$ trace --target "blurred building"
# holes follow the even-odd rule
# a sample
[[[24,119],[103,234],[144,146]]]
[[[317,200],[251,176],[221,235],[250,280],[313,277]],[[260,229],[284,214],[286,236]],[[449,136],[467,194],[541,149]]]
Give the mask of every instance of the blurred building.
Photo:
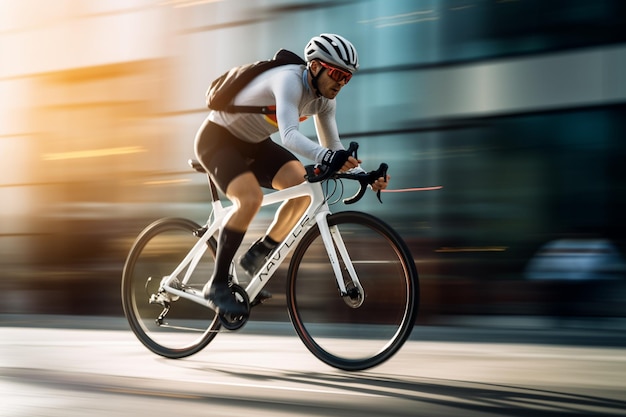
[[[394,190],[442,185],[441,190],[385,193],[383,206],[370,197],[358,208],[376,213],[399,229],[413,248],[422,280],[424,309],[435,313],[541,313],[563,287],[525,279],[528,265],[547,244],[565,238],[578,240],[578,248],[602,238],[614,256],[623,257],[626,247],[625,194],[626,74],[626,3],[619,0],[393,0],[333,1],[135,0],[113,1],[65,0],[52,2],[0,0],[0,261],[6,274],[0,285],[0,311],[118,312],[117,295],[121,265],[135,235],[149,220],[166,215],[190,217],[201,223],[208,215],[205,179],[186,168],[196,130],[206,115],[204,92],[211,80],[234,65],[270,57],[279,47],[301,52],[309,37],[324,32],[341,33],[359,48],[362,69],[340,96],[338,122],[345,141],[358,140],[365,169],[389,162]],[[586,293],[611,298],[604,303],[575,298],[580,314],[624,314],[619,291],[612,290],[624,280],[624,270],[617,268]],[[302,124],[302,131],[314,138],[311,121]],[[45,304],[55,294],[55,305]]]

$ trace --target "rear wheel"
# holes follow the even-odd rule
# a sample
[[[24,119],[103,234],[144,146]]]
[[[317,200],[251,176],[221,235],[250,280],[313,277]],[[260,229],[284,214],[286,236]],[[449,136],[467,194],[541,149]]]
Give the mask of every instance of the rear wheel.
[[[314,227],[306,234],[294,253],[288,271],[287,298],[290,317],[297,333],[306,346],[317,358],[336,368],[352,371],[367,369],[383,363],[398,351],[410,335],[417,315],[419,295],[418,274],[411,254],[401,237],[387,224],[368,214],[357,212],[340,212],[327,217],[329,226],[338,230],[347,249],[363,290],[352,282],[340,256],[340,266],[343,272],[347,292],[341,295],[318,228]]]
[[[161,287],[162,278],[170,275],[199,239],[196,235],[201,227],[193,221],[179,218],[165,218],[156,221],[143,230],[136,240],[127,258],[122,274],[122,299],[124,311],[131,328],[140,341],[152,352],[168,358],[182,358],[196,353],[204,348],[215,336],[220,327],[220,321],[214,311],[206,307],[181,297],[174,297],[164,292]],[[200,291],[212,274],[216,249],[216,241],[212,236],[207,243],[207,249],[184,288],[194,291]]]

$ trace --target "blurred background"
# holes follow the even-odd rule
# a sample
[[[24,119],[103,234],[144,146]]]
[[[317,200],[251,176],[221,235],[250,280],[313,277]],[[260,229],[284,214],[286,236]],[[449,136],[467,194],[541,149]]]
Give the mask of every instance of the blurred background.
[[[0,313],[122,315],[119,292],[123,260],[140,230],[159,216],[181,216],[203,223],[210,213],[205,177],[188,169],[195,132],[207,114],[203,95],[211,81],[230,67],[271,57],[279,47],[301,53],[309,38],[323,32],[340,33],[358,48],[362,69],[338,98],[338,126],[345,142],[359,141],[364,169],[373,169],[383,160],[391,166],[391,190],[437,186],[437,190],[383,194],[382,206],[371,194],[356,208],[374,213],[396,227],[412,248],[422,285],[420,321],[425,324],[449,316],[626,317],[626,139],[626,3],[621,0],[261,0],[57,0],[53,2],[0,0]],[[258,311],[259,317],[281,319],[284,307],[278,298]],[[273,213],[264,210],[246,239],[254,240]],[[284,273],[270,283],[274,294],[284,292]],[[300,127],[312,139],[315,135],[312,120]]]

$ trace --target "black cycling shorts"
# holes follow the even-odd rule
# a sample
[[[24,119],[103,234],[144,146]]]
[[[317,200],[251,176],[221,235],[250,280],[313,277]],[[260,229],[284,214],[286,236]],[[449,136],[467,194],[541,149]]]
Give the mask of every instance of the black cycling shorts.
[[[253,173],[262,187],[272,188],[272,180],[283,165],[293,160],[298,160],[290,151],[272,141],[269,137],[261,142],[257,143],[246,142],[233,135],[225,128],[212,122],[207,119],[198,132],[195,142],[195,150],[197,158],[209,173],[214,181],[224,194],[230,182],[236,177],[246,172]]]

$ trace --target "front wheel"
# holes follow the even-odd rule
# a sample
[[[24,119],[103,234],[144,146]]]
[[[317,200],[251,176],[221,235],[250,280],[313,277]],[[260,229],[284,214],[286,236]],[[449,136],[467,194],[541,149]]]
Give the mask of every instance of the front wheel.
[[[205,347],[215,336],[220,327],[220,322],[213,310],[189,300],[168,294],[160,287],[162,278],[170,275],[198,240],[199,225],[189,220],[178,218],[165,218],[156,221],[143,230],[133,245],[125,263],[122,278],[122,302],[125,314],[132,330],[141,342],[152,352],[168,358],[182,358],[196,353]],[[216,241],[212,236],[207,243],[207,248],[192,274],[190,280],[183,286],[191,291],[200,291],[212,274],[216,247]]]
[[[297,333],[305,345],[317,358],[334,367],[350,371],[367,369],[383,363],[398,351],[410,335],[417,315],[419,295],[418,274],[411,254],[401,237],[387,224],[368,214],[357,212],[341,212],[328,216],[327,220],[330,227],[338,231],[344,243],[361,285],[362,290],[349,279],[344,261],[340,258],[340,263],[347,292],[341,295],[318,228],[314,227],[306,234],[294,253],[288,270],[287,299],[290,317]]]

